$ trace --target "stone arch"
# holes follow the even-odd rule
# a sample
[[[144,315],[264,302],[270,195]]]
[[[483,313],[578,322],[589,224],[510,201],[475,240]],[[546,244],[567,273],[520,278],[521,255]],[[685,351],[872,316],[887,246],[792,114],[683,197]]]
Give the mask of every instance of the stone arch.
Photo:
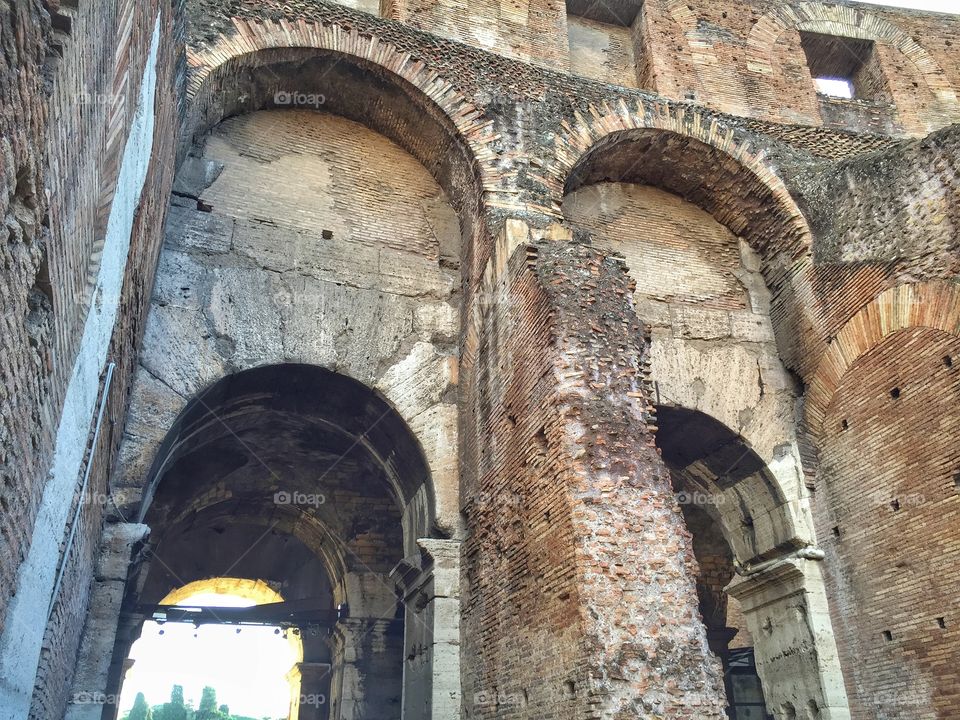
[[[658,405],[657,444],[671,472],[681,504],[696,504],[720,526],[738,564],[743,567],[812,543],[812,537],[798,537],[802,532],[780,481],[744,437],[704,412],[675,405]]]
[[[657,279],[647,280],[645,267],[630,267],[636,281],[635,299],[641,319],[651,326],[651,377],[656,380],[657,404],[703,413],[742,438],[769,468],[769,503],[759,515],[766,515],[768,543],[748,551],[741,542],[736,554],[742,563],[789,546],[798,547],[814,543],[811,520],[807,517],[793,417],[797,388],[784,367],[775,340],[788,347],[795,339],[789,328],[807,323],[792,286],[811,269],[810,230],[802,213],[762,153],[752,151],[746,139],[714,122],[709,127],[684,110],[666,107],[666,113],[643,119],[645,126],[622,130],[628,115],[595,117],[595,123],[580,129],[581,150],[567,163],[571,170],[564,183],[565,199],[577,194],[577,202],[566,215],[598,242],[627,257],[628,265],[661,262],[665,265],[704,263],[694,283],[664,268],[648,273]],[[579,196],[585,188],[613,182],[646,186],[619,205],[604,203],[600,221],[592,225],[579,208]],[[717,301],[700,292],[711,272],[732,281]],[[741,518],[725,521],[729,533],[740,533]],[[642,226],[643,241],[628,238],[630,232]],[[779,256],[779,240],[786,240],[786,251]],[[661,287],[670,287],[670,295],[660,294]],[[619,240],[608,244],[611,231]],[[610,222],[620,212],[619,226]],[[635,126],[641,118],[629,117]]]
[[[248,425],[269,416],[280,431],[297,431],[284,423],[284,416],[296,416],[310,419],[313,432],[323,432],[341,439],[346,453],[356,450],[368,454],[390,488],[403,515],[405,554],[417,553],[416,540],[435,533],[436,501],[432,478],[421,444],[395,407],[380,393],[346,376],[318,367],[299,364],[263,365],[221,378],[185,404],[160,445],[156,447],[150,471],[144,486],[137,520],[142,523],[148,519],[158,484],[167,472],[174,471],[185,456],[201,451],[223,439],[235,438],[244,449],[248,446],[241,438]],[[216,489],[199,499],[201,503],[214,504],[231,501],[231,494]],[[270,470],[267,495],[291,492],[282,486],[282,479]],[[199,508],[178,507],[171,521],[176,521]],[[255,451],[248,450],[255,461]]]
[[[322,109],[356,121],[394,141],[424,165],[450,197],[460,217],[465,245],[464,259],[483,254],[484,220],[479,210],[488,198],[515,205],[516,198],[509,194],[499,195],[492,120],[425,61],[379,38],[349,26],[304,20],[263,22],[234,18],[234,33],[219,36],[210,44],[188,50],[187,112],[182,135],[181,158],[192,143],[225,118],[233,115],[276,106],[274,91],[292,89],[278,86],[284,73],[275,74],[274,88],[265,94],[253,76],[260,70],[284,64],[326,63],[312,78],[311,91],[325,95]],[[336,88],[337,72],[349,76],[349,84],[339,84],[339,88],[359,85],[370,89],[374,96],[357,103],[358,93],[325,92],[325,88]],[[468,262],[469,269],[481,266],[484,258]]]
[[[831,400],[846,372],[858,358],[868,352],[893,333],[912,327],[927,327],[955,335],[960,334],[960,285],[945,280],[892,287],[883,292],[848,320],[829,344],[809,382],[805,406],[805,423],[808,431],[814,439],[820,437],[825,416]]]
[[[446,535],[435,527],[436,501],[430,468],[418,438],[385,395],[351,378],[315,365],[283,363],[250,368],[220,378],[185,403],[156,449],[141,495],[137,520],[151,529],[150,547],[134,578],[127,582],[124,604],[130,618],[139,618],[173,588],[219,576],[271,580],[296,607],[330,613],[338,606],[337,621],[320,621],[327,631],[303,638],[306,660],[295,668],[312,684],[307,695],[329,695],[332,705],[382,717],[401,701],[404,685],[404,641],[422,634],[421,623],[407,621],[394,569],[419,570],[423,542]],[[134,621],[122,630],[114,647],[114,666],[119,669],[140,626]],[[420,677],[408,681],[410,691],[431,692],[432,680]],[[314,718],[312,707],[302,706],[298,718]]]
[[[947,80],[943,70],[932,56],[905,31],[862,7],[809,2],[796,5],[778,5],[761,18],[753,27],[747,40],[747,69],[760,75],[773,73],[771,62],[773,47],[783,33],[791,29],[886,42],[900,50],[917,68],[938,100],[952,108],[957,105],[956,93]]]
[[[162,599],[161,604],[172,605],[179,604],[188,597],[201,593],[230,594],[260,604],[282,602],[284,597],[264,581],[244,578],[226,577],[217,577],[204,580],[193,581],[172,591]]]

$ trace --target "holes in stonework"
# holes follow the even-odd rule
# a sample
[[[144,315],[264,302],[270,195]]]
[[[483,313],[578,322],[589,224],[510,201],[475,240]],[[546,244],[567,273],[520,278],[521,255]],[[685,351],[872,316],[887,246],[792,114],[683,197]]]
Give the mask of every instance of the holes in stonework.
[[[833,526],[832,530],[833,536],[839,538],[841,535],[841,531],[839,526]]]
[[[944,365],[949,368],[953,367],[953,361],[951,356],[949,355],[945,355],[942,359]]]
[[[899,399],[901,395],[901,391],[899,387],[895,387],[890,390],[890,397],[893,399]]]
[[[894,512],[899,511],[900,509],[900,503],[898,499],[894,499],[890,502],[890,506]]]
[[[564,681],[564,694],[567,699],[571,699],[575,698],[576,694],[576,690],[574,681],[570,680]]]
[[[750,528],[753,527],[754,523],[752,516],[747,515],[742,518],[741,523],[744,527]]]
[[[884,630],[883,632],[882,630],[882,635],[885,640],[889,642],[893,640],[892,632],[889,630]]]
[[[849,429],[849,423],[847,419],[843,419],[841,422],[841,430],[845,430]]]
[[[529,704],[529,697],[527,689],[522,689],[522,694],[521,698],[523,707],[527,707]]]
[[[323,229],[321,233],[321,237],[325,240],[329,240],[333,238],[333,230]]]
[[[945,617],[937,617],[937,624],[940,629],[945,629],[946,627]]]
[[[953,475],[953,480],[955,488],[959,491],[960,491],[960,472],[958,472]]]

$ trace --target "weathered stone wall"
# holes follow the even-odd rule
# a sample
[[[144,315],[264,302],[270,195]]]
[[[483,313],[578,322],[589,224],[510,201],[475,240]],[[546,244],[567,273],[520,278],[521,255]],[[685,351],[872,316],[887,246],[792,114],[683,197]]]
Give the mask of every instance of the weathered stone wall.
[[[459,222],[439,186],[415,160],[383,137],[343,118],[301,110],[259,112],[226,121],[206,140],[201,157],[190,158],[179,175],[137,377],[116,486],[128,513],[138,506],[159,445],[188,400],[223,376],[252,367],[292,361],[334,369],[384,393],[423,444],[437,490],[438,522],[450,533],[458,526],[456,496],[456,410],[450,394],[456,383],[456,301],[459,291]]]
[[[821,463],[817,479],[815,511],[818,535],[827,554],[825,566],[844,672],[854,718],[899,718],[917,720],[952,717],[960,713],[956,676],[950,669],[960,660],[955,585],[960,562],[956,540],[957,515],[960,504],[960,450],[956,441],[960,420],[958,400],[960,393],[960,339],[942,331],[920,327],[898,331],[859,358],[843,377],[825,417]]]
[[[800,475],[794,423],[797,388],[779,359],[770,318],[770,295],[760,271],[760,260],[747,243],[699,207],[651,186],[620,183],[599,183],[578,189],[564,198],[564,213],[572,227],[591,234],[594,245],[621,254],[636,285],[634,301],[651,329],[651,367],[657,405],[681,407],[706,413],[737,433],[767,463],[779,486],[772,498],[761,485],[711,498],[728,518],[727,528],[738,540],[741,563],[751,560],[740,550],[747,545],[757,554],[770,553],[780,545],[813,543]],[[748,530],[742,527],[748,516],[753,524]]]
[[[633,44],[630,29],[622,26],[598,21],[570,14],[567,19],[569,39],[570,71],[574,74],[625,87],[636,87],[637,83]]]

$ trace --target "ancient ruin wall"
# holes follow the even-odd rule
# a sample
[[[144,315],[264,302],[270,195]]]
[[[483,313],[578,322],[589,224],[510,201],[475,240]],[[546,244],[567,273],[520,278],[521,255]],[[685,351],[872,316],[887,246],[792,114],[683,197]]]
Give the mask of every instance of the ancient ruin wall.
[[[630,304],[631,285],[622,265],[592,250],[561,242],[526,247],[515,242],[523,230],[507,225],[515,240],[497,248],[517,247],[498,283],[489,272],[478,300],[476,347],[464,361],[471,364],[467,414],[476,425],[464,451],[476,458],[477,473],[464,476],[462,493],[469,534],[464,553],[464,706],[466,718],[527,718],[553,714],[578,718],[672,716],[720,717],[723,695],[718,666],[709,653],[697,608],[692,550],[667,475],[653,445],[645,377],[647,344]]]
[[[0,55],[0,92],[3,98],[0,128],[4,161],[0,167],[0,205],[8,240],[3,244],[2,301],[4,350],[0,357],[0,375],[3,385],[0,508],[0,588],[0,630],[4,627],[5,612],[19,565],[25,556],[44,478],[50,459],[56,412],[49,381],[52,364],[52,294],[46,271],[50,234],[43,221],[48,214],[44,175],[45,165],[44,143],[47,131],[43,89],[45,56],[48,50],[49,20],[36,6],[6,5],[0,11],[5,50]]]
[[[806,2],[789,4],[765,0],[734,0],[717,3],[706,0],[649,0],[635,29],[646,55],[638,60],[648,79],[643,86],[672,98],[687,98],[725,112],[791,124],[838,126],[866,132],[893,131],[921,135],[960,118],[955,92],[960,85],[960,63],[955,47],[960,31],[957,17],[867,5]],[[874,41],[875,57],[887,91],[863,102],[833,101],[818,97],[801,41],[801,31]]]
[[[168,192],[173,167],[166,160],[174,134],[173,59],[178,40],[172,6],[153,3],[49,5],[49,16],[38,4],[16,3],[4,10],[4,42],[13,42],[4,58],[17,69],[1,74],[18,87],[5,95],[4,110],[11,112],[2,133],[10,151],[4,177],[10,179],[9,193],[2,193],[12,241],[4,281],[5,353],[4,381],[12,387],[4,404],[6,473],[3,494],[3,558],[0,585],[11,590],[0,599],[0,617],[13,597],[13,608],[4,617],[2,704],[25,711],[37,671],[39,680],[33,701],[35,717],[52,717],[61,714],[84,620],[100,531],[106,479],[121,428],[110,421],[122,416],[131,357],[135,355],[165,207],[153,199]],[[120,232],[129,242],[128,263],[117,267],[106,288],[100,270],[123,153],[142,97],[144,75],[159,68],[150,101],[150,138],[135,140],[145,154],[144,202],[137,209],[121,198],[129,225]],[[85,457],[92,412],[61,423],[61,412],[79,393],[92,405],[97,398],[100,366],[95,359],[76,369],[78,354],[102,353],[117,363],[99,445]],[[96,343],[84,336],[85,325],[99,325],[103,306],[113,307],[112,292],[119,292],[119,322],[98,327]],[[63,559],[64,518],[71,518],[81,502],[78,524],[69,555]],[[91,469],[87,495],[79,497],[79,481],[88,462]],[[57,598],[50,597],[59,566],[65,566]],[[155,67],[148,61],[155,29],[159,39],[153,48]],[[38,516],[43,526],[32,536]],[[47,608],[52,604],[52,618],[47,626]]]
[[[912,328],[895,333],[857,360],[843,378],[825,418],[823,447],[814,505],[818,536],[827,555],[825,566],[833,620],[854,718],[866,720],[878,717],[918,720],[953,717],[960,713],[960,679],[956,671],[960,657],[957,586],[960,557],[956,537],[960,499],[960,453],[956,440],[960,427],[960,339],[930,328]]]

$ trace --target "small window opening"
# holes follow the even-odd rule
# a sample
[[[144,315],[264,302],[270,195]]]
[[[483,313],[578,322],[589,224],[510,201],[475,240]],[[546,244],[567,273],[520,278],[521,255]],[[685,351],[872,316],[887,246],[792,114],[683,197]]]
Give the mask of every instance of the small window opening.
[[[818,93],[829,98],[890,101],[887,84],[875,52],[874,43],[870,40],[805,32],[801,32],[801,44],[804,51],[809,69]]]

